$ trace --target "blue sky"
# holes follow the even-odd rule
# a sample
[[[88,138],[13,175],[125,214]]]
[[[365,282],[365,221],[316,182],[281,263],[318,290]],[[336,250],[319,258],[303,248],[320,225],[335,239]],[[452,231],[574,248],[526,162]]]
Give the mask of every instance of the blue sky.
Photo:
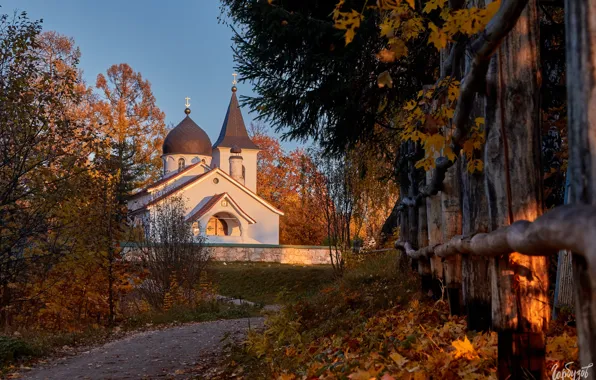
[[[80,65],[87,83],[94,85],[97,74],[103,73],[113,64],[125,62],[151,82],[157,104],[166,115],[166,122],[177,124],[184,116],[184,97],[190,97],[192,117],[209,135],[212,141],[216,140],[224,118],[231,94],[230,90],[234,68],[231,37],[233,33],[229,26],[218,23],[220,4],[218,0],[143,0],[0,0],[0,13],[11,13],[16,9],[26,11],[31,19],[43,19],[43,30],[53,30],[74,38],[82,53]],[[238,84],[238,95],[252,95],[250,83]],[[256,116],[243,107],[243,115],[247,126]],[[296,147],[296,143],[284,143],[287,148]]]

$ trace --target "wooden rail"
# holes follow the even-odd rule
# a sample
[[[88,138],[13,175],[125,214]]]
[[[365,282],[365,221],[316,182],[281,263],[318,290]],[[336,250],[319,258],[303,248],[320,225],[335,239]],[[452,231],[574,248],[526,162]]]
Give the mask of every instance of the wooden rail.
[[[482,260],[495,268],[496,262],[516,255],[521,264],[514,264],[510,272],[491,271],[491,280],[493,292],[498,288],[499,293],[494,293],[489,301],[488,309],[484,308],[489,322],[492,318],[494,328],[499,334],[499,366],[508,364],[501,361],[501,349],[509,350],[517,345],[516,341],[540,340],[534,346],[544,345],[544,336],[540,330],[535,330],[530,323],[522,322],[513,331],[503,320],[516,319],[520,321],[543,316],[543,310],[519,308],[520,300],[527,297],[544,301],[537,304],[546,304],[548,288],[546,284],[530,284],[531,280],[541,276],[533,267],[524,267],[523,256],[547,256],[557,254],[561,250],[568,250],[577,255],[574,260],[586,268],[590,276],[596,276],[596,206],[584,205],[564,205],[547,212],[532,222],[524,220],[516,222],[488,233],[478,233],[468,236],[459,235],[439,244],[433,244],[416,249],[410,241],[397,241],[394,246],[410,258],[418,261],[418,269],[421,274],[428,273],[428,265],[433,259],[438,258],[444,261],[445,272],[457,272],[460,284],[465,282],[463,299],[472,300],[467,306],[469,329],[475,329],[471,326],[470,309],[477,309],[479,305],[473,303],[474,286],[486,286],[488,279],[480,281],[477,273],[467,272],[455,264],[457,256],[460,263],[475,260]],[[527,276],[525,290],[510,297],[500,286],[502,281],[518,281],[504,278],[519,276]],[[462,313],[463,309],[456,292],[448,293],[452,314]],[[590,326],[578,325],[578,339],[589,335]],[[545,351],[538,350],[530,355],[532,361],[544,361]],[[591,288],[590,284],[583,279],[575,279],[575,289]],[[596,301],[592,300],[588,304],[578,305],[578,309],[583,308],[595,309]],[[536,378],[545,378],[544,369],[538,369],[534,374]],[[509,371],[499,371],[499,377],[504,378],[501,374]],[[517,298],[519,304],[510,303]],[[543,323],[548,323],[548,317]],[[470,276],[474,281],[465,277]]]
[[[533,222],[522,220],[488,233],[480,233],[470,236],[456,236],[444,243],[428,246],[417,250],[408,242],[396,241],[395,247],[404,252],[412,259],[429,258],[435,256],[446,258],[459,254],[465,254],[489,257],[494,257],[515,252],[531,256],[545,256],[557,254],[559,250],[570,250],[585,257],[591,269],[591,273],[596,276],[596,207],[584,205],[565,205],[556,208],[539,217]]]

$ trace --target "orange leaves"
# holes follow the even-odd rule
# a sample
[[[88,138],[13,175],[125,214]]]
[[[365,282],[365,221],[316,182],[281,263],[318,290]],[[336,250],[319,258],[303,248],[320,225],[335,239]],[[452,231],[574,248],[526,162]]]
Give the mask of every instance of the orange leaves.
[[[389,88],[393,88],[393,81],[390,74],[386,71],[385,71],[378,75],[377,81],[379,88],[382,88],[386,86]]]
[[[380,313],[369,319],[363,331],[355,330],[353,336],[342,338],[340,345],[331,350],[330,343],[336,340],[318,339],[318,351],[312,354],[326,371],[317,373],[322,378],[333,378],[342,377],[342,368],[355,368],[349,371],[348,379],[426,379],[431,375],[437,378],[489,378],[494,375],[496,360],[496,334],[478,334],[470,341],[465,334],[465,323],[462,317],[447,317],[447,310],[443,308],[437,309],[430,304],[413,301],[408,307],[402,308],[397,307]],[[362,340],[362,344],[354,349],[346,349],[346,345],[353,339]]]
[[[408,54],[408,49],[404,41],[394,38],[390,40],[392,41],[389,49],[383,49],[377,54],[377,58],[381,61],[387,63],[393,62],[398,59],[402,58]]]
[[[456,340],[452,342],[452,345],[455,349],[454,356],[457,360],[457,358],[464,358],[468,360],[475,359],[479,357],[474,347],[468,339],[466,335],[463,340]]]

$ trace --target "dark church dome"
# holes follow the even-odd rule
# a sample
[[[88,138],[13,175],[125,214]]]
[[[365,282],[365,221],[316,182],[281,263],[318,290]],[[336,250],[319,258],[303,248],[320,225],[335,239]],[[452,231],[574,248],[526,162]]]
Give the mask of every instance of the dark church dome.
[[[212,154],[212,145],[210,139],[204,130],[199,127],[187,114],[187,116],[173,129],[169,132],[164,141],[162,150],[164,155],[169,154],[193,154],[211,156]]]

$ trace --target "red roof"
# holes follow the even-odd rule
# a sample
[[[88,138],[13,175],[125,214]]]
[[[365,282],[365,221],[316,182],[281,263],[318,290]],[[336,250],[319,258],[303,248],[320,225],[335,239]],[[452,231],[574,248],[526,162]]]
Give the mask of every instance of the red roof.
[[[173,175],[166,177],[163,178],[147,186],[138,192],[134,194],[129,198],[131,199],[138,197],[136,196],[144,195],[151,189],[156,187],[167,182],[176,178],[198,165],[202,163],[200,161],[198,162],[190,165],[186,167],[182,170]]]
[[[189,217],[187,220],[192,221],[198,220],[211,210],[218,202],[224,198],[227,198],[239,212],[243,216],[252,224],[257,222],[245,212],[239,206],[231,197],[228,193],[223,193],[221,194],[217,194],[212,197],[197,211],[191,215]]]
[[[152,200],[148,203],[145,206],[145,208],[155,204],[160,201],[172,195],[187,186],[197,181],[201,178],[211,172],[207,172],[198,175],[192,179],[164,193],[158,197]]]
[[[194,183],[205,176],[209,174],[217,172],[221,175],[229,179],[233,183],[246,192],[252,197],[272,210],[278,214],[283,215],[283,212],[275,207],[265,200],[256,194],[248,188],[239,182],[235,180],[229,175],[222,170],[218,168],[214,168],[207,172],[198,175],[194,178],[175,187],[167,192],[152,200],[141,209],[145,209],[150,206],[151,206],[177,192]]]
[[[199,219],[213,207],[220,199],[224,198],[225,193],[220,193],[222,194],[217,194],[212,197],[208,200],[206,204],[197,211],[191,215],[189,216],[188,220],[192,220],[193,221]]]

